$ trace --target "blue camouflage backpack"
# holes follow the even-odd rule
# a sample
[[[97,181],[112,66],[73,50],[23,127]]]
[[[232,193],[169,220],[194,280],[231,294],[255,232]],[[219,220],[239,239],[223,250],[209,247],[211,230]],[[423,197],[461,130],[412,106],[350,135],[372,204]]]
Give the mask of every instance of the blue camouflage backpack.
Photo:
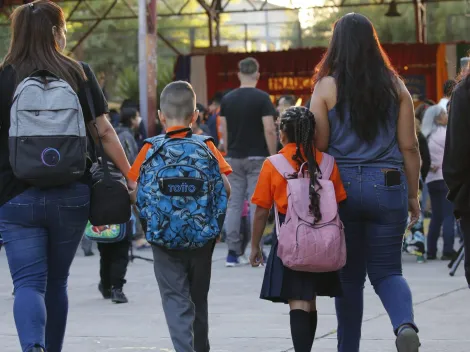
[[[217,159],[205,143],[212,137],[192,135],[191,129],[187,128],[148,139],[144,142],[152,145],[148,151],[140,170],[137,198],[137,205],[147,241],[152,244],[175,250],[200,248],[220,235],[224,222],[228,199]],[[188,132],[185,138],[170,138],[170,136],[182,132]]]

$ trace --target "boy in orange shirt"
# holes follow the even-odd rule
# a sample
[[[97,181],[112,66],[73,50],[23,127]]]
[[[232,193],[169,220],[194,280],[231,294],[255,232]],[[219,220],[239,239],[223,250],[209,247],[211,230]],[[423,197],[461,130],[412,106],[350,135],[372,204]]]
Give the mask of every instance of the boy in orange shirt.
[[[151,185],[146,184],[139,196],[139,207],[141,203],[141,197],[149,196],[159,204],[168,200],[179,202],[177,209],[171,209],[172,203],[169,203],[170,215],[163,222],[156,222],[160,228],[154,229],[151,222],[146,223],[148,240],[156,240],[152,245],[155,275],[159,286],[163,308],[172,341],[176,351],[187,352],[210,352],[208,332],[208,293],[210,284],[212,257],[216,239],[203,240],[195,247],[190,247],[189,242],[184,242],[190,234],[204,235],[206,230],[212,222],[203,225],[204,231],[199,232],[196,222],[201,221],[200,214],[194,219],[195,210],[187,208],[198,205],[194,201],[202,202],[210,196],[202,186],[197,191],[189,190],[198,188],[198,183],[190,183],[196,179],[188,174],[174,182],[175,177],[163,176],[162,170],[169,170],[172,174],[182,167],[184,173],[201,161],[213,160],[202,169],[198,173],[210,173],[220,180],[217,169],[208,170],[207,165],[218,166],[223,182],[216,184],[215,188],[208,188],[210,192],[217,192],[217,185],[222,196],[218,198],[213,195],[213,200],[227,200],[230,194],[230,186],[226,176],[233,171],[210,139],[204,141],[212,154],[209,158],[197,159],[199,153],[207,154],[202,147],[200,138],[191,137],[191,126],[198,118],[196,107],[196,97],[190,83],[179,81],[167,85],[161,95],[159,117],[166,130],[166,138],[186,138],[174,148],[180,147],[183,149],[166,149],[171,155],[182,151],[199,144],[198,152],[188,153],[188,159],[163,164],[155,158],[150,161],[150,168],[155,162],[159,170],[155,175],[152,169],[144,171],[142,166],[149,156],[149,152],[153,146],[148,140],[139,154],[128,175],[129,179],[136,181],[142,176],[141,184],[149,177]],[[181,217],[186,217],[184,221],[197,229],[186,233],[175,230],[176,237],[170,241],[183,241],[186,246],[173,248],[170,242],[161,243],[153,237],[156,232],[181,229]],[[152,219],[163,216],[160,208],[144,207],[145,211],[140,210],[147,217],[144,222],[149,221],[147,211],[155,210],[155,214],[150,214]],[[135,202],[136,191],[131,196]],[[166,231],[161,239],[166,239]],[[155,144],[162,141],[154,139]],[[196,164],[182,163],[192,161]],[[218,160],[214,165],[213,157]],[[160,143],[160,152],[164,145]]]

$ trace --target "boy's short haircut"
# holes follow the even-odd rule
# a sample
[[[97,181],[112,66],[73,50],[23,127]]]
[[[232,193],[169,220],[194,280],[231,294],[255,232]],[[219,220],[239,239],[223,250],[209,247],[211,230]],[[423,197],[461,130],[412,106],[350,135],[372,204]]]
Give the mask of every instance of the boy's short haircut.
[[[240,73],[246,75],[253,75],[259,72],[259,64],[258,62],[255,58],[249,57],[240,61],[238,65]]]
[[[188,82],[182,81],[176,81],[167,85],[162,92],[160,98],[160,109],[167,119],[185,120],[190,119],[195,111],[196,103],[196,96],[192,87]]]

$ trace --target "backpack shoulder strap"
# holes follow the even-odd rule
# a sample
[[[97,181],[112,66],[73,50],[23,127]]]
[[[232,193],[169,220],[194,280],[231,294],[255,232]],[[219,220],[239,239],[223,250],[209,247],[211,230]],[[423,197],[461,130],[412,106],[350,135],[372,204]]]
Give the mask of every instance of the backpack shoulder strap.
[[[210,155],[214,160],[217,160],[214,154],[207,144],[208,141],[215,143],[213,137],[204,135],[199,135],[193,134],[190,138],[200,143],[204,148]]]
[[[289,174],[296,173],[296,171],[285,157],[281,154],[277,154],[272,156],[268,157],[268,159],[279,173],[281,174],[281,176],[287,179],[286,175]],[[275,202],[274,205],[275,209],[274,213],[275,213],[276,232],[278,239],[280,235],[280,224],[278,210]]]
[[[214,140],[213,137],[205,135],[198,135],[194,134],[190,137],[193,139],[202,142],[207,143],[208,141],[212,141],[214,144]]]
[[[152,156],[153,155],[161,148],[165,141],[165,136],[163,135],[159,135],[157,136],[151,137],[144,140],[143,143],[145,145],[150,145],[150,148],[147,150],[146,157],[141,167],[148,164],[149,161]]]
[[[144,143],[152,144],[152,145],[163,140],[166,137],[163,135],[159,135],[157,136],[151,137],[144,140]]]
[[[326,153],[323,153],[322,161],[321,162],[319,166],[320,170],[322,174],[322,178],[325,180],[329,180],[333,171],[333,170],[335,163],[335,158],[330,155]]]
[[[288,161],[282,154],[278,154],[268,157],[268,159],[279,173],[285,178],[286,178],[286,174],[291,174],[296,172],[296,171]]]

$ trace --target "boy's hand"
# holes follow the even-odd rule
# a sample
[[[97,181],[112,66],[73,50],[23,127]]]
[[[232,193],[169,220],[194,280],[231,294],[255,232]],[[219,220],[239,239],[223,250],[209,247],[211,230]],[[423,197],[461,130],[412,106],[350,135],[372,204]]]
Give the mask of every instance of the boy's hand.
[[[263,264],[263,258],[261,248],[258,246],[254,247],[252,247],[250,257],[250,263],[252,266],[253,267],[257,267]]]

